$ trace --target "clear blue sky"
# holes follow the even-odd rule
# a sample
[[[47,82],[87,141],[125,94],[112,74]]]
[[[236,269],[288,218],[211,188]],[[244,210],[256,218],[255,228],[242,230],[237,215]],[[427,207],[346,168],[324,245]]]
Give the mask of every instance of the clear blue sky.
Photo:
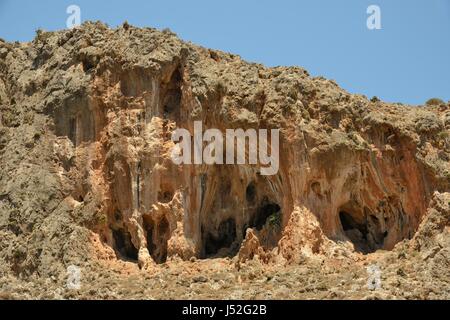
[[[10,41],[27,41],[33,38],[36,29],[53,30],[65,28],[68,15],[66,9],[68,5],[75,4],[81,7],[81,20],[101,20],[114,27],[126,20],[136,26],[147,26],[159,28],[169,28],[182,38],[204,46],[238,54],[247,60],[271,66],[282,65],[297,65],[305,68],[313,75],[321,75],[334,80],[345,89],[353,93],[361,93],[370,97],[375,95],[386,101],[421,104],[431,97],[438,97],[450,101],[450,0],[228,0],[224,1],[208,0],[148,0],[144,1],[92,0],[0,0],[0,37]],[[381,7],[382,30],[368,30],[366,26],[367,7],[373,3]]]

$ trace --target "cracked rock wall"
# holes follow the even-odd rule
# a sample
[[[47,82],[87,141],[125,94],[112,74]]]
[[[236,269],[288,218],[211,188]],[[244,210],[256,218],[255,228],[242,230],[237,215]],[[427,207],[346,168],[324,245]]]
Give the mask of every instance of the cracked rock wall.
[[[239,56],[207,49],[183,42],[170,32],[124,26],[113,30],[99,23],[87,23],[78,29],[40,34],[33,42],[18,44],[0,42],[0,214],[0,254],[3,270],[25,278],[34,274],[59,274],[69,264],[85,259],[98,259],[99,252],[106,252],[107,259],[133,262],[144,268],[178,257],[184,260],[235,256],[240,262],[257,256],[263,261],[298,261],[302,255],[332,255],[336,243],[347,243],[351,252],[367,254],[380,249],[391,250],[401,241],[412,239],[438,197],[447,197],[450,190],[449,139],[450,114],[449,105],[418,107],[369,101],[366,97],[347,93],[330,80],[311,76],[300,67],[269,68],[241,60]],[[171,134],[175,128],[186,128],[193,134],[193,121],[202,121],[204,129],[280,129],[280,169],[276,175],[263,176],[258,165],[174,165],[170,156],[173,145]]]

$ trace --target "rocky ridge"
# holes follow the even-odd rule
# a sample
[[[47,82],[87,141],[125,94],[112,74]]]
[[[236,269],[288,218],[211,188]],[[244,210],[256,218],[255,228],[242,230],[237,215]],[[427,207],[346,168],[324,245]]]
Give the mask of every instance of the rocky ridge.
[[[125,24],[115,30],[90,21],[79,28],[55,32],[39,31],[32,43],[0,43],[0,298],[235,298],[290,299],[301,298],[397,298],[420,299],[449,298],[450,136],[450,103],[431,106],[392,104],[347,93],[331,80],[311,76],[302,67],[268,67],[244,61],[238,56],[182,42],[173,32],[136,28]],[[171,132],[178,127],[193,131],[193,121],[202,121],[205,128],[280,129],[280,169],[275,176],[261,176],[259,165],[175,165],[171,159]],[[81,288],[67,288],[67,267],[76,265],[81,271]],[[367,266],[375,266],[381,270],[381,288],[371,289]]]

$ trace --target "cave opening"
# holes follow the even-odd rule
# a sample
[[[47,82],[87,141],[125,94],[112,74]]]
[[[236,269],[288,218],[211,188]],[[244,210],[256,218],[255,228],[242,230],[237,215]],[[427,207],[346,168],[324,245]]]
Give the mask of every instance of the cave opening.
[[[236,224],[235,219],[231,218],[221,222],[218,227],[216,232],[206,232],[203,243],[204,243],[204,256],[208,257],[217,255],[221,249],[229,249],[227,255],[231,256],[237,254],[237,246],[235,249],[232,245],[235,243],[236,237]],[[202,226],[202,231],[205,232],[204,228]]]
[[[373,252],[383,247],[384,241],[388,234],[387,230],[383,232],[380,223],[377,217],[371,214],[358,215],[347,212],[342,209],[339,213],[339,219],[343,230],[348,239],[352,242],[356,251],[366,254]]]
[[[163,203],[168,203],[172,201],[174,195],[173,191],[167,190],[165,191],[159,191],[158,194],[158,202]]]
[[[154,225],[154,224],[153,220],[149,219],[148,220],[144,220],[144,227],[146,234],[147,249],[148,249],[150,255],[153,257],[153,255],[152,255],[156,248],[156,247],[153,241]]]
[[[117,229],[112,229],[112,231],[114,242],[114,246],[116,253],[121,259],[136,262],[138,259],[138,251],[133,244],[131,238],[131,234],[123,228]]]
[[[344,231],[348,231],[350,230],[357,229],[364,235],[368,234],[367,233],[367,229],[365,226],[358,223],[357,224],[356,220],[352,217],[353,216],[345,211],[340,211],[339,214],[340,221]]]
[[[246,198],[247,202],[251,203],[254,202],[256,195],[256,189],[255,184],[256,183],[252,182],[247,186],[246,191]]]
[[[169,82],[167,85],[164,96],[162,101],[163,109],[163,114],[164,118],[169,118],[179,112],[182,96],[181,86],[182,84],[182,76],[181,72],[178,67],[173,73]]]
[[[205,223],[201,224],[202,246],[200,254],[200,258],[233,257],[238,253],[242,241],[246,235],[246,230],[251,227],[260,232],[266,225],[267,229],[262,236],[263,245],[269,247],[278,242],[281,231],[281,207],[275,202],[271,201],[265,196],[262,201],[256,206],[248,206],[248,213],[244,215],[244,221],[238,221],[235,216],[229,217],[221,221]],[[256,202],[256,188],[252,182],[247,186],[245,196],[248,201]]]
[[[256,230],[261,230],[264,226],[268,220],[272,221],[277,224],[281,218],[281,210],[280,206],[276,203],[265,200],[257,210],[252,222],[250,226],[256,228]],[[245,234],[245,229],[244,232]]]
[[[165,217],[164,217],[156,223],[150,218],[144,218],[144,227],[146,234],[147,248],[149,253],[155,262],[160,264],[166,262],[167,258],[167,253],[168,241],[170,237],[170,228],[169,223]]]

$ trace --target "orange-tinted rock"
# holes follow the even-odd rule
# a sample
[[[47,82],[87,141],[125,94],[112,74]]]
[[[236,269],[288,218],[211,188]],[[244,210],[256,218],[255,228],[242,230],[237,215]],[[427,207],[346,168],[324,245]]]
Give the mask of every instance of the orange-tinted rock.
[[[426,240],[427,228],[422,226],[443,206],[441,199],[450,192],[450,142],[448,132],[448,106],[417,107],[370,101],[362,96],[349,94],[330,80],[311,76],[303,69],[296,67],[267,68],[241,60],[239,56],[209,50],[181,41],[173,34],[152,29],[122,28],[111,30],[99,24],[86,23],[82,28],[51,33],[46,38],[19,45],[0,44],[8,53],[0,62],[1,135],[0,142],[0,204],[2,237],[8,239],[8,248],[0,244],[4,265],[11,265],[16,275],[63,273],[66,264],[93,256],[111,266],[123,260],[128,271],[129,265],[155,271],[158,264],[180,260],[233,257],[240,263],[256,257],[268,264],[281,261],[298,264],[306,257],[321,256],[332,257],[338,252],[348,251],[356,257],[382,249],[391,250],[400,242],[414,238],[414,245],[421,248]],[[270,176],[261,175],[261,165],[175,165],[171,158],[173,129],[184,128],[194,134],[194,121],[201,121],[205,129],[280,129],[279,172]],[[436,233],[440,244],[448,236],[448,223],[447,219]],[[20,243],[32,243],[25,254]],[[420,225],[422,233],[415,235]]]

